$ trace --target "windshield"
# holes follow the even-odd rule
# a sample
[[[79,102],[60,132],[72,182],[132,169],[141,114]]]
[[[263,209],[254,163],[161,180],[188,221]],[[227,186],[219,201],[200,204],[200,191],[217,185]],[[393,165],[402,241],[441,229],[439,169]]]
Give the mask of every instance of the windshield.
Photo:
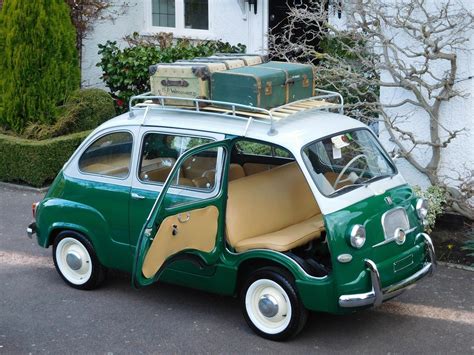
[[[394,175],[396,171],[392,163],[384,153],[379,143],[371,133],[366,129],[359,129],[348,132],[338,134],[314,142],[306,146],[303,150],[303,158],[315,182],[319,189],[324,195],[329,196],[343,193],[377,180]]]

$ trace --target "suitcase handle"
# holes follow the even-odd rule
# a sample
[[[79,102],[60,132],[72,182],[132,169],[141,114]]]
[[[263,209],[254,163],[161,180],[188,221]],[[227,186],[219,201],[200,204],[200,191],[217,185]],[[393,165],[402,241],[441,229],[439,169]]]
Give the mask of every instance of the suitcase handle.
[[[189,83],[185,80],[163,80],[162,79],[161,84],[166,87],[172,86],[187,87],[189,86]]]

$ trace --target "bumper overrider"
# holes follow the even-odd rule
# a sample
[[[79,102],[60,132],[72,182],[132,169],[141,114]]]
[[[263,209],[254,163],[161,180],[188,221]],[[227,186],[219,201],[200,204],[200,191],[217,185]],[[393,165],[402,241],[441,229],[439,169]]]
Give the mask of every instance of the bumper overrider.
[[[370,273],[372,288],[371,292],[346,295],[341,295],[339,298],[339,306],[345,308],[350,308],[368,306],[378,306],[384,301],[400,294],[407,288],[426,276],[432,274],[436,269],[437,264],[434,247],[431,239],[428,234],[424,233],[419,233],[424,239],[429,260],[425,262],[421,269],[409,277],[399,282],[386,287],[382,289],[379,272],[375,263],[371,259],[366,259],[365,263]]]
[[[32,222],[26,229],[27,235],[31,240],[33,236],[36,232],[37,227],[35,222]]]

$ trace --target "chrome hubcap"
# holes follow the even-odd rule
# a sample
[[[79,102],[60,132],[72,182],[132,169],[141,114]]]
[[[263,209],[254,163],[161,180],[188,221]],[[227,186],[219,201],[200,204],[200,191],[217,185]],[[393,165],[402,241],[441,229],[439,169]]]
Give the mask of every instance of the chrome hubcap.
[[[260,298],[258,305],[259,310],[265,317],[270,318],[274,317],[278,312],[279,307],[278,306],[277,300],[272,295],[266,294]]]
[[[81,257],[78,252],[73,251],[69,251],[69,252],[66,256],[66,261],[69,267],[73,270],[77,270],[81,269],[82,265],[82,261]]]

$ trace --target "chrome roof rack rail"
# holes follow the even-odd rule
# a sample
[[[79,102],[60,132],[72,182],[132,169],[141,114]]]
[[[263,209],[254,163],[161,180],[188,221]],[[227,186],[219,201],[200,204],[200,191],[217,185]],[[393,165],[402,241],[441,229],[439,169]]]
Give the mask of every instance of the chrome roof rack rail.
[[[344,102],[343,98],[339,93],[330,91],[317,89],[316,92],[320,95],[296,101],[270,109],[270,110],[257,107],[229,102],[203,99],[196,99],[180,97],[162,96],[155,96],[148,92],[143,94],[131,97],[129,104],[129,115],[130,119],[134,119],[136,110],[145,110],[144,119],[144,124],[148,115],[149,111],[154,110],[194,113],[203,113],[248,121],[247,122],[244,134],[246,134],[252,122],[256,121],[270,125],[268,135],[274,135],[278,133],[275,127],[275,122],[291,116],[297,113],[312,110],[322,110],[337,109],[342,115]],[[331,99],[336,99],[337,103],[327,102]],[[173,104],[166,102],[171,100]]]

